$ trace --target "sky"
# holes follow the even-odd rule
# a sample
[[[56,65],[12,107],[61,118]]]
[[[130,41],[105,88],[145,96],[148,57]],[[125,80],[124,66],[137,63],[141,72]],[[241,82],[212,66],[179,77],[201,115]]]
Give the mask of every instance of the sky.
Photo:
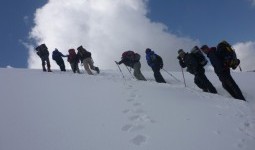
[[[131,49],[139,53],[143,56],[145,48],[150,47],[157,53],[163,57],[166,69],[176,69],[179,67],[176,58],[176,51],[181,48],[188,51],[195,45],[207,44],[210,46],[214,46],[220,41],[224,39],[230,42],[236,50],[238,56],[241,60],[242,66],[245,70],[254,70],[255,63],[253,61],[255,54],[255,0],[211,0],[207,1],[199,0],[173,0],[169,1],[159,0],[110,0],[106,1],[102,0],[76,0],[72,1],[58,0],[41,0],[35,1],[29,0],[14,3],[18,6],[13,12],[13,6],[14,2],[10,0],[1,5],[1,17],[5,20],[1,24],[1,35],[0,40],[3,45],[2,49],[3,53],[0,57],[0,67],[10,66],[20,68],[41,68],[41,64],[40,60],[34,51],[34,47],[42,43],[46,43],[51,53],[55,47],[64,53],[70,48],[76,48],[82,45],[92,52],[92,56],[96,64],[102,68],[111,69],[115,67],[113,61],[120,59],[121,53],[125,50]],[[142,65],[146,68],[145,58],[142,58]],[[56,67],[55,62],[51,61],[52,66]]]

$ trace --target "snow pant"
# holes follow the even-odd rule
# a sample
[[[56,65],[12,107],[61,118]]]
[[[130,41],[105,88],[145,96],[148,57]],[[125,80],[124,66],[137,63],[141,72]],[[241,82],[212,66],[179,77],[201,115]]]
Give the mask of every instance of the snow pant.
[[[92,58],[87,58],[83,60],[84,69],[86,70],[89,75],[93,75],[92,71],[90,70],[94,70],[98,72],[96,73],[99,73],[99,68],[94,66],[93,64],[95,63],[93,62]]]
[[[48,57],[43,57],[42,59],[41,57],[43,71],[46,71],[45,65],[47,64],[47,71],[50,72],[51,72],[50,66],[51,68],[50,62]]]
[[[66,71],[64,62],[62,58],[58,60],[55,60],[58,65],[59,66],[61,71]]]
[[[80,73],[79,67],[78,66],[78,62],[74,62],[70,63],[71,68],[74,74],[75,73],[77,73],[75,72]]]
[[[222,74],[218,75],[220,80],[222,83],[223,88],[228,91],[229,94],[233,97],[237,99],[244,100],[245,102],[245,99],[240,89],[236,83],[233,79],[230,73],[230,70],[226,71],[225,70]]]
[[[166,83],[166,82],[160,72],[160,68],[154,67],[156,68],[152,68],[152,69],[154,73],[154,77],[156,81],[156,82],[161,83]]]
[[[140,62],[136,62],[133,67],[134,71],[134,73],[133,73],[136,79],[138,80],[142,80],[146,81],[145,77],[143,75],[140,70],[141,68],[141,63]]]
[[[200,74],[195,75],[194,81],[197,86],[205,92],[216,93],[217,93],[217,90],[216,89],[208,79],[205,75],[204,73],[200,73]]]

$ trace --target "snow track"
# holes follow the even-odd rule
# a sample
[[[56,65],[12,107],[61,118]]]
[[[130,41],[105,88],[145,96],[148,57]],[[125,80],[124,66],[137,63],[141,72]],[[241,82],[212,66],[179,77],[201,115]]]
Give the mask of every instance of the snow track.
[[[122,76],[118,71],[102,70],[100,74],[93,76],[85,74],[74,74],[70,71],[64,73],[57,71],[50,73],[41,72],[41,70],[13,69],[0,69],[0,118],[1,122],[0,127],[0,149],[3,150],[70,150],[68,149],[78,150],[82,149],[89,150],[156,150],[170,149],[179,150],[196,150],[201,149],[216,150],[253,150],[255,146],[255,110],[254,112],[255,95],[252,85],[255,85],[254,75],[249,73],[233,74],[234,77],[238,83],[248,101],[244,102],[239,100],[233,99],[222,89],[221,85],[214,73],[207,73],[208,77],[212,82],[220,93],[220,95],[201,92],[193,83],[193,77],[185,73],[188,89],[184,85],[163,72],[163,76],[169,84],[159,84],[154,81],[152,72],[143,72],[145,76],[150,81],[136,81],[126,74],[126,80],[123,80]],[[172,72],[176,77],[180,78],[182,73],[176,72]],[[246,82],[249,78],[249,84]]]

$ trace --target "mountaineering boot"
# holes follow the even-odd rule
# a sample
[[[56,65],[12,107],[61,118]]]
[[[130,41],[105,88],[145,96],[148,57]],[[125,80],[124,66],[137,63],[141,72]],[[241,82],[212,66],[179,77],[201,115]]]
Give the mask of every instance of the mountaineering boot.
[[[100,71],[98,67],[95,67],[96,72],[97,72],[99,75]]]

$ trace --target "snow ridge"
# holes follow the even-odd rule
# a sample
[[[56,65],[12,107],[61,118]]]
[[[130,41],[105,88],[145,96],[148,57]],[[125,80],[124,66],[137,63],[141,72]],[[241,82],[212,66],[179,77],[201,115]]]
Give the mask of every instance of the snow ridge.
[[[122,76],[118,71],[110,70],[102,70],[102,73],[94,76],[87,75],[86,73],[78,74],[73,74],[70,70],[64,73],[55,70],[53,73],[45,73],[40,70],[16,69],[0,69],[0,118],[1,122],[0,127],[0,150],[34,150],[66,150],[70,149],[107,150],[147,150],[164,149],[187,150],[207,149],[218,150],[253,150],[255,146],[255,120],[254,113],[255,95],[252,85],[255,85],[254,76],[252,72],[242,73],[233,73],[233,76],[242,90],[248,102],[233,99],[224,90],[214,73],[206,72],[207,75],[219,92],[219,94],[204,93],[193,84],[193,76],[185,73],[188,88],[184,87],[183,83],[177,81],[170,76],[163,72],[163,76],[169,84],[161,84],[154,82],[153,73],[149,71],[142,72],[149,81],[146,82],[133,80],[128,72],[124,72],[126,80],[123,80]],[[182,76],[180,72],[173,72],[173,75],[180,79]]]

